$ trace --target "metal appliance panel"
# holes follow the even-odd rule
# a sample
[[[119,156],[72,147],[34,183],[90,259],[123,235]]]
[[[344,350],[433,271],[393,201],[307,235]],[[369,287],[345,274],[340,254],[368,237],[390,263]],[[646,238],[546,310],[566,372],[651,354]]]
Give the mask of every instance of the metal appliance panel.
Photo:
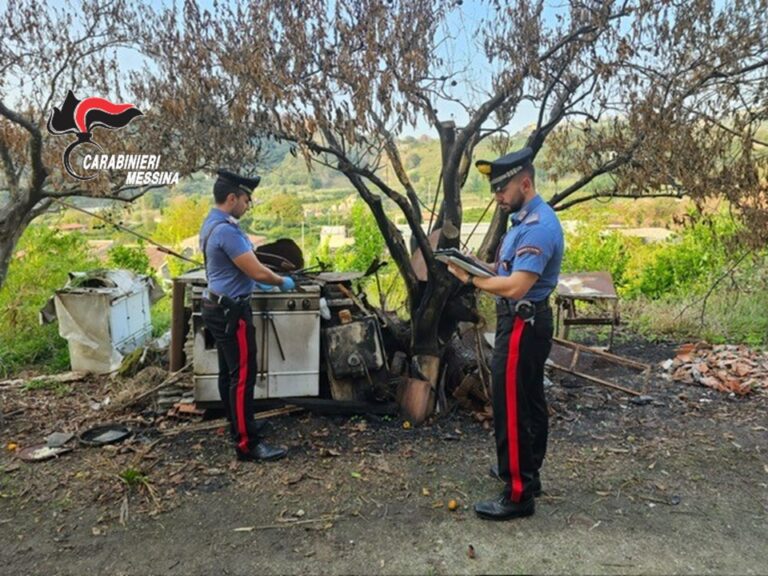
[[[257,374],[254,389],[254,399],[300,396],[316,396],[319,392],[320,334],[319,287],[309,286],[310,290],[303,292],[277,293],[254,293],[252,300],[253,320],[257,353]],[[213,338],[205,329],[200,312],[201,289],[195,288],[193,292],[193,305],[194,355],[193,366],[196,402],[220,403],[218,388],[218,357]],[[263,352],[262,347],[265,341],[266,345]]]

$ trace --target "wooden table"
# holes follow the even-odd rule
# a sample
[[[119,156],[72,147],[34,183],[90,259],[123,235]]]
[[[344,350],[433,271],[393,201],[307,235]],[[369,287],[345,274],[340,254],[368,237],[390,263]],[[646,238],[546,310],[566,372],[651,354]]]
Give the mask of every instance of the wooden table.
[[[567,339],[570,327],[576,325],[606,325],[611,326],[607,350],[612,349],[615,329],[619,325],[618,297],[610,272],[589,272],[587,273],[563,274],[559,277],[558,285],[555,291],[556,319],[556,334],[563,339]],[[577,302],[595,304],[604,310],[604,314],[588,316],[581,315],[577,309]]]

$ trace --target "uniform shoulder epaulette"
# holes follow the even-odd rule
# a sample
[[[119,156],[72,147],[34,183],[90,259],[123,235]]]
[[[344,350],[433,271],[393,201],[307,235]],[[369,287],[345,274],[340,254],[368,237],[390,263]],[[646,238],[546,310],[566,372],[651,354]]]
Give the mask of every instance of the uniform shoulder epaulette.
[[[534,212],[526,217],[523,221],[522,223],[524,224],[531,225],[539,222],[540,220],[538,213]]]

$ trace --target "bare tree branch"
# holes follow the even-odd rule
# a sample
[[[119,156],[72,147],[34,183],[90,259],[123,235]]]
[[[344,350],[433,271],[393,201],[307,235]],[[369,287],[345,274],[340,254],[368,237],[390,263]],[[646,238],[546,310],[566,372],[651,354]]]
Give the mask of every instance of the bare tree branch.
[[[642,194],[628,194],[618,193],[615,188],[610,190],[597,192],[586,196],[580,197],[564,203],[554,206],[555,211],[561,211],[582,203],[597,199],[603,199],[622,198],[638,200],[650,198],[682,198],[684,195],[679,192],[661,193],[657,192]]]
[[[30,133],[30,154],[32,166],[32,179],[30,187],[30,191],[34,196],[38,196],[39,192],[48,173],[42,161],[42,149],[43,145],[41,131],[33,123],[19,114],[11,110],[0,100],[0,114],[12,122],[22,127]]]

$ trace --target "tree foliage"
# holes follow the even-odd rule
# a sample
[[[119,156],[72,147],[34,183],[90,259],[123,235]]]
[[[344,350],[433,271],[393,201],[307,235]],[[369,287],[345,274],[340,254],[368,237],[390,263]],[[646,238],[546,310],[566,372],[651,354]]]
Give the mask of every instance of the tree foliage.
[[[179,38],[179,28],[169,21],[161,30],[150,27],[148,5],[136,0],[66,0],[62,3],[43,0],[8,0],[0,9],[0,212],[0,287],[4,282],[13,249],[28,224],[39,215],[57,206],[54,199],[75,196],[97,197],[131,202],[155,186],[137,186],[126,183],[126,172],[99,170],[91,181],[75,180],[63,170],[62,153],[73,137],[51,136],[45,128],[53,107],[61,107],[69,89],[80,99],[94,95],[116,102],[130,102],[144,114],[119,132],[96,128],[97,140],[104,154],[160,154],[162,166],[183,175],[224,166],[252,166],[259,153],[257,121],[239,113],[240,122],[230,122],[227,100],[231,95],[229,86],[216,85],[207,69],[181,60],[173,45]],[[138,63],[132,70],[127,63]]]
[[[461,197],[478,143],[487,138],[500,153],[511,145],[510,127],[525,105],[536,110],[536,120],[525,142],[537,153],[537,162],[555,177],[576,172],[577,180],[558,191],[549,201],[559,210],[596,198],[690,195],[702,202],[714,195],[725,197],[743,220],[754,244],[766,240],[766,143],[757,136],[768,110],[767,0],[656,2],[647,0],[569,1],[551,7],[540,1],[312,0],[296,3],[268,0],[216,3],[208,10],[192,0],[152,14],[127,0],[110,3],[85,2],[83,10],[58,10],[31,0],[12,0],[3,17],[7,29],[0,58],[1,77],[34,83],[21,89],[14,108],[8,106],[9,82],[0,83],[0,152],[8,194],[22,202],[0,214],[0,230],[14,241],[29,220],[47,207],[52,195],[142,193],[124,188],[119,178],[105,173],[84,187],[65,180],[57,167],[62,144],[44,137],[40,129],[51,105],[62,97],[63,87],[129,96],[148,111],[139,129],[104,142],[130,150],[157,148],[185,174],[227,160],[234,166],[248,166],[259,150],[255,137],[265,133],[292,146],[309,163],[332,166],[346,177],[368,207],[406,286],[416,354],[436,355],[458,319],[475,318],[461,302],[461,288],[434,258],[433,247],[422,227],[422,208],[397,144],[405,127],[430,125],[441,140],[440,209],[434,225],[440,229],[438,247],[458,246],[463,215]],[[121,73],[111,50],[126,47],[140,50],[150,64],[130,74]],[[480,254],[490,260],[507,223],[503,213],[497,212]],[[385,198],[396,204],[412,231],[410,247],[382,207]],[[410,263],[415,248],[422,252],[424,275]],[[384,164],[392,170],[393,180],[381,175]],[[460,127],[450,114],[460,109]],[[547,141],[547,155],[538,156]]]
[[[310,0],[298,5],[267,1],[218,5],[208,12],[189,2],[183,10],[170,9],[160,20],[181,25],[179,61],[198,59],[214,85],[231,87],[231,111],[236,121],[252,113],[274,137],[293,143],[308,162],[330,165],[345,174],[372,212],[408,290],[415,348],[435,353],[441,323],[458,315],[444,313],[458,287],[435,260],[421,222],[421,207],[396,142],[405,127],[428,123],[441,139],[442,157],[439,247],[457,246],[462,216],[461,194],[477,142],[490,137],[499,153],[509,146],[509,125],[526,102],[539,112],[526,143],[538,154],[547,140],[550,156],[538,159],[554,175],[576,171],[577,181],[557,192],[550,202],[559,209],[600,196],[677,196],[688,194],[701,198],[724,193],[748,221],[765,212],[764,163],[754,136],[766,113],[766,5],[760,0],[715,5],[709,2],[659,3],[638,0],[574,2],[546,8],[544,2],[454,2],[387,0]],[[409,248],[381,206],[385,196],[397,205],[412,230],[413,246]],[[481,254],[489,259],[506,226],[505,217],[497,213]],[[419,248],[426,262],[427,279],[420,278],[411,263],[412,248]],[[466,121],[459,127],[440,110],[462,108]],[[382,177],[380,168],[385,163],[395,172],[396,185]],[[261,23],[244,30],[243,21]]]
[[[159,242],[177,246],[184,240],[198,234],[203,222],[211,207],[211,200],[200,197],[174,196],[162,212],[163,225],[157,229],[154,239]]]
[[[269,219],[278,219],[282,225],[295,225],[301,223],[304,215],[302,203],[296,194],[283,193],[279,193],[258,206],[255,211],[259,216]]]
[[[98,265],[87,245],[85,237],[77,233],[64,234],[42,226],[31,226],[19,244],[19,250],[11,264],[11,273],[4,290],[0,291],[0,375],[6,375],[25,365],[33,364],[52,363],[54,368],[63,368],[67,365],[66,341],[59,337],[57,323],[40,327],[38,321],[39,311],[56,290],[65,286],[70,271],[86,271]]]

